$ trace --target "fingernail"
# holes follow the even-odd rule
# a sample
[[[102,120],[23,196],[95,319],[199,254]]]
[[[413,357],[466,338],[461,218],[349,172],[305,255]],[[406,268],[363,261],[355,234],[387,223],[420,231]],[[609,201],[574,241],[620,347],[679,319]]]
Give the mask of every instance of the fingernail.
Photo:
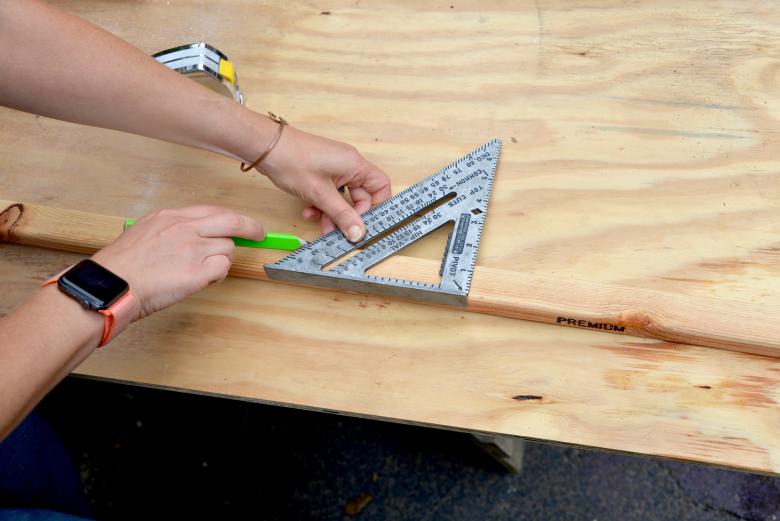
[[[363,236],[363,232],[361,228],[357,225],[353,225],[353,226],[349,228],[347,238],[352,242],[356,242],[360,240]]]

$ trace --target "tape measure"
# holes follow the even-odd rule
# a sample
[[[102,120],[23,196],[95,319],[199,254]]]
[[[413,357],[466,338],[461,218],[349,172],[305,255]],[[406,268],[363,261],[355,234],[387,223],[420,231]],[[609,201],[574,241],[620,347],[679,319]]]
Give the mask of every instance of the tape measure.
[[[161,51],[152,55],[157,61],[178,72],[219,93],[232,98],[243,106],[244,100],[243,95],[239,88],[237,75],[233,64],[224,53],[204,42],[198,42]]]
[[[367,232],[363,240],[354,244],[349,242],[341,231],[336,230],[308,243],[274,264],[266,264],[264,268],[270,279],[449,305],[466,305],[500,152],[501,140],[494,139],[428,177],[411,186],[363,214]],[[369,275],[365,271],[450,222],[455,225],[443,253],[439,284]],[[357,250],[361,251],[338,263],[341,259]]]

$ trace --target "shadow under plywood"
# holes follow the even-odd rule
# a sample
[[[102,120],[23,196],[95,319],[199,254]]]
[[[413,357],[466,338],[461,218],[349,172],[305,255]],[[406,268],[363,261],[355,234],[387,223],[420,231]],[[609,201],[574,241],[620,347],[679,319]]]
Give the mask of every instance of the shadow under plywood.
[[[780,513],[780,480],[696,465],[527,442],[523,472],[511,475],[474,444],[467,434],[282,408],[73,378],[68,378],[40,406],[80,467],[88,495],[97,518],[111,520],[165,517],[339,520],[351,518],[373,520],[571,519],[576,520],[764,520]]]

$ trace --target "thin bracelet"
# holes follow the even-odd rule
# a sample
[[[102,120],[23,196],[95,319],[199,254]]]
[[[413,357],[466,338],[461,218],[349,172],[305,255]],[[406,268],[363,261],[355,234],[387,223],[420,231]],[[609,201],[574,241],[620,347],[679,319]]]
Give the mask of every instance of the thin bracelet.
[[[268,113],[268,117],[275,122],[278,123],[277,131],[274,137],[265,150],[254,162],[247,166],[244,162],[241,163],[240,168],[242,172],[247,172],[251,170],[261,163],[270,153],[276,145],[281,137],[284,127],[289,124],[284,118],[280,117],[269,111]]]

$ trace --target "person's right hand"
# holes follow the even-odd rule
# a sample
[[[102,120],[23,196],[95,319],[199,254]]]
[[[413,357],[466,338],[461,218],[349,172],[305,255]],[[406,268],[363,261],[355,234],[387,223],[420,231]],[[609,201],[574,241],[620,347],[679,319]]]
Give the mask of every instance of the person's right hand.
[[[223,281],[231,265],[235,246],[230,237],[235,236],[253,240],[262,240],[265,235],[262,226],[253,219],[223,208],[208,206],[196,206],[184,208],[160,210],[138,220],[135,225],[123,233],[112,243],[92,256],[95,261],[127,281],[140,305],[136,320],[169,306],[182,299],[195,293],[211,283]]]
[[[258,167],[277,186],[287,192],[297,196],[310,205],[303,210],[304,219],[320,219],[323,235],[338,227],[351,242],[357,242],[365,236],[366,230],[361,215],[375,205],[387,200],[391,195],[391,185],[389,177],[378,167],[367,160],[351,145],[301,131],[289,125],[284,131],[278,144]],[[348,188],[350,202],[337,190],[342,187]]]

